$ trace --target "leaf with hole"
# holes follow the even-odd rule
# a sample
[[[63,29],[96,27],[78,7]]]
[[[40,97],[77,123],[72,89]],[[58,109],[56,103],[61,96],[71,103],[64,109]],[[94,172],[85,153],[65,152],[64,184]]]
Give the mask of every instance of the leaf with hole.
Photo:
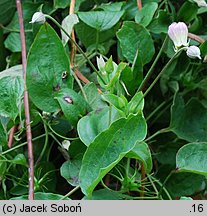
[[[54,97],[61,89],[65,87],[72,88],[73,79],[70,73],[70,66],[68,57],[65,51],[62,43],[54,29],[47,23],[42,26],[37,34],[33,44],[30,49],[28,56],[27,67],[27,85],[29,93],[30,98],[35,105],[40,109],[47,112],[54,112],[59,111],[60,107],[57,101]],[[67,74],[66,78],[63,79],[63,74]]]
[[[86,102],[82,96],[71,89],[65,89],[67,88],[63,89],[58,93],[57,94],[55,98],[58,102],[67,120],[69,120],[70,123],[75,126],[80,118],[88,113],[91,109],[87,102]]]

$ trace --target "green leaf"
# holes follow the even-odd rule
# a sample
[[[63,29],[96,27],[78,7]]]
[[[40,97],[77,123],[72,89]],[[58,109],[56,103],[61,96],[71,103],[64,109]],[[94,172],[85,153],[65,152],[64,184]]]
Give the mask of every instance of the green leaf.
[[[107,173],[121,160],[129,151],[133,149],[137,141],[141,141],[145,138],[147,129],[145,120],[141,114],[134,116],[133,114],[126,119],[122,118],[113,123],[108,129],[104,131],[96,137],[94,141],[90,144],[84,155],[81,168],[80,175],[80,185],[83,193],[90,197],[93,191],[96,186]]]
[[[0,28],[0,48],[1,52],[0,59],[0,70],[1,72],[4,68],[5,70],[6,64],[6,58],[7,54],[6,49],[4,45],[4,39],[3,30],[4,29]]]
[[[34,199],[37,200],[59,200],[63,198],[64,197],[63,195],[51,193],[38,192],[34,194]],[[14,197],[10,199],[12,200],[28,200],[28,195],[23,195],[25,196]],[[65,198],[64,200],[69,200],[69,198]]]
[[[172,141],[170,138],[170,137],[175,136],[171,133],[168,133],[169,137],[167,137],[166,133],[164,136],[165,139],[163,144],[161,143],[160,142],[159,146],[156,151],[156,155],[155,156],[159,163],[162,164],[168,164],[174,166],[175,166],[176,162],[176,155],[178,151],[183,145],[183,140],[178,140],[176,139]]]
[[[18,76],[21,77],[23,77],[22,66],[23,65],[16,65],[12,67],[5,70],[1,72],[0,73],[0,79],[4,77],[8,77],[9,76],[14,78]]]
[[[120,78],[124,83],[130,95],[134,95],[136,92],[139,85],[140,85],[143,78],[143,66],[142,62],[141,57],[142,56],[138,55],[135,65],[133,69],[133,71],[128,64],[122,72]],[[133,81],[136,80],[136,82]]]
[[[4,178],[7,168],[7,162],[5,161],[1,161],[5,159],[2,157],[0,157],[0,181],[1,183]],[[1,133],[0,135],[0,141],[1,139]]]
[[[84,86],[84,90],[86,94],[87,100],[91,108],[94,110],[100,109],[106,107],[107,105],[103,100],[100,93],[99,93],[97,88],[95,84],[93,83],[89,83]]]
[[[171,110],[171,118],[170,129],[180,138],[190,142],[203,142],[207,141],[206,124],[207,126],[207,110],[199,100],[195,98],[193,98],[186,104],[184,104],[184,100],[181,96],[177,95],[174,100]]]
[[[0,147],[7,144],[8,137],[7,134],[6,130],[1,122],[1,116],[0,118]]]
[[[76,140],[71,143],[68,150],[70,159],[69,161],[64,162],[60,169],[61,176],[67,180],[70,185],[77,186],[79,185],[79,174],[81,166],[83,155],[84,154],[86,150],[86,146],[79,140]]]
[[[99,189],[101,190],[97,190],[92,193],[92,198],[90,199],[90,198],[86,196],[82,199],[84,200],[121,200],[122,198],[121,194],[120,194],[117,192],[106,189]]]
[[[191,22],[196,16],[197,14],[198,9],[197,5],[188,1],[186,1],[182,6],[179,11],[178,14],[178,19],[181,21],[183,21],[187,23]]]
[[[28,189],[27,185],[18,185],[17,183],[17,185],[12,188],[11,187],[10,193],[13,195],[18,196],[23,195],[28,193]]]
[[[205,178],[204,176],[192,173],[175,173],[177,174],[173,174],[167,182],[166,185],[167,190],[168,190],[173,198],[184,196],[192,195],[199,192],[205,188],[202,187],[205,187],[204,180],[205,182]]]
[[[180,200],[194,200],[190,197],[187,197],[184,196],[180,197]]]
[[[105,71],[109,74],[113,72],[114,70],[114,64],[113,66],[114,62],[113,64],[112,56],[111,56],[106,63],[104,69],[105,67]]]
[[[201,44],[199,48],[200,48],[201,54],[203,56],[207,55],[207,41],[205,41],[205,42]]]
[[[126,156],[127,157],[136,159],[142,162],[144,165],[146,173],[150,173],[152,169],[152,159],[150,150],[148,146],[145,142],[137,142],[137,144],[135,146]]]
[[[2,78],[0,78],[0,99],[1,97],[0,104],[0,116],[2,116],[10,118],[14,121],[19,113],[21,104],[22,97],[24,89],[23,81],[22,77],[18,76],[6,76]]]
[[[13,52],[21,52],[21,45],[20,34],[19,32],[15,32],[19,30],[19,24],[18,15],[17,11],[16,11],[12,19],[12,20],[7,27],[14,30],[14,32],[11,32],[9,34],[4,43],[6,48],[7,48]],[[39,6],[40,6],[40,3],[26,2],[25,1],[22,5],[23,17],[24,22],[24,26],[25,30],[30,31],[32,30],[32,24],[29,23],[31,20],[33,14],[37,11]],[[33,33],[31,32],[27,32],[25,33],[26,41],[26,45],[27,51],[28,51],[33,41]]]
[[[108,30],[100,32],[97,33],[97,30],[87,25],[83,22],[79,22],[76,26],[75,24],[75,29],[78,37],[80,40],[84,45],[84,46],[88,48],[88,47],[93,45],[96,44],[97,35],[98,35],[99,41],[99,46],[102,45],[105,47],[106,47],[105,43],[108,44],[110,40],[111,39],[115,36],[116,32],[119,28],[119,23],[117,24],[113,27]]]
[[[119,21],[122,16],[124,12],[125,11],[90,11],[88,12],[79,12],[78,15],[81,20],[88,25],[93,28],[94,28],[99,31],[103,31],[107,30],[111,28]]]
[[[85,145],[89,146],[100,133],[105,130],[109,127],[109,116],[110,112],[108,107],[101,109],[92,112],[88,115],[80,119],[77,126],[78,133],[81,140]],[[114,108],[113,110],[112,108],[111,119],[112,122],[118,119],[120,117],[119,116]]]
[[[90,111],[90,108],[88,104],[81,95],[80,95],[73,90],[71,89],[67,89],[65,88],[59,92],[55,98],[56,98],[66,118],[72,125],[76,125],[79,119],[80,118],[85,115]]]
[[[77,24],[79,21],[78,16],[75,14],[71,14],[67,16],[63,19],[62,24],[63,29],[65,29],[68,34],[71,35],[71,33],[75,24]],[[64,47],[66,45],[69,39],[69,38],[61,29],[61,34]]]
[[[205,175],[206,177],[207,173],[207,160],[206,156],[207,152],[207,143],[203,142],[205,143],[192,143],[184,145],[182,148],[180,148],[176,156],[176,165],[178,170],[182,172],[190,172]]]
[[[19,154],[18,155],[17,154],[13,160],[12,159],[12,163],[13,163],[26,166],[27,164],[27,162],[25,156],[23,154]]]
[[[158,34],[163,33],[167,33],[169,25],[172,23],[170,16],[166,11],[160,10],[157,17],[152,21],[148,27],[149,30],[153,33]]]
[[[61,9],[63,9],[69,6],[70,5],[70,1],[68,0],[54,0],[53,3],[55,9],[63,8]]]
[[[61,41],[56,33],[50,25],[46,23],[40,29],[31,48],[28,56],[27,69],[27,85],[30,97],[33,103],[40,109],[47,112],[55,112],[60,109],[57,100],[54,99],[56,93],[60,91],[64,87],[72,88],[72,84],[73,80],[70,73],[70,69],[69,60],[67,56]],[[67,73],[67,77],[63,79],[62,77],[63,73]]]
[[[108,77],[109,81],[106,79],[108,78],[104,78],[108,81],[105,82],[107,82],[107,86],[106,87],[109,91],[115,87],[115,83],[116,85],[120,79],[120,77],[122,73],[127,66],[127,64],[123,62],[121,62],[118,66],[117,68],[117,65],[114,71],[110,73]],[[102,84],[100,79],[98,79],[100,84],[104,85],[103,82]],[[118,92],[117,94],[119,95]]]
[[[123,6],[125,2],[117,2],[113,3],[111,2],[109,3],[100,5],[98,8],[100,8],[104,10],[105,11],[121,11],[122,7]]]
[[[51,162],[42,160],[42,161],[37,164],[37,166],[35,166],[35,173],[34,171],[35,179],[35,183],[34,188],[35,192],[44,190],[46,192],[51,192],[56,191],[56,183],[57,185],[56,176],[56,171],[55,164]]]
[[[145,4],[141,11],[139,9],[135,17],[136,24],[137,23],[138,23],[144,26],[145,27],[149,25],[152,20],[155,13],[158,7],[158,4],[154,2],[150,2],[150,3]]]
[[[4,42],[6,48],[13,52],[21,52],[21,45],[20,34],[15,32],[11,32],[13,33],[10,33]],[[26,35],[26,42],[27,52],[28,50],[31,45],[33,41],[33,34],[31,32],[27,32]]]
[[[131,114],[136,114],[142,111],[144,107],[144,102],[143,93],[141,92],[137,92],[133,97],[129,103],[127,109],[128,109],[128,113]]]
[[[102,95],[102,98],[106,101],[112,105],[119,111],[120,111],[121,114],[122,112],[123,117],[124,117],[126,113],[125,111],[128,104],[128,102],[126,98],[122,95],[119,97],[117,95],[111,94],[106,94]]]
[[[141,56],[142,62],[144,64],[148,63],[152,58],[154,54],[155,50],[154,48],[153,41],[149,33],[143,26],[136,23],[135,22],[125,21],[121,29],[117,34],[118,40],[119,40],[123,55],[130,63],[133,63],[136,54],[138,49],[138,51],[140,56]]]
[[[70,185],[74,186],[78,186],[79,184],[79,174],[81,166],[82,160],[82,156],[84,155],[80,155],[68,161],[64,162],[60,169],[61,176],[67,180]]]
[[[0,4],[0,12],[1,10],[0,17],[0,23],[4,25],[6,24],[10,21],[14,14],[16,7],[16,5],[15,0],[3,0],[5,1],[1,1]]]

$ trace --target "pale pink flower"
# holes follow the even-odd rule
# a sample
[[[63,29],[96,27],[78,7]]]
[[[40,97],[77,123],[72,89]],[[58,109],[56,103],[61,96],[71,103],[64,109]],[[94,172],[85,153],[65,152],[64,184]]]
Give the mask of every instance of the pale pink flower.
[[[173,42],[175,47],[175,51],[176,51],[180,48],[183,47],[187,47],[189,45],[188,38],[188,30],[187,25],[183,22],[179,22],[177,23],[175,22],[171,24],[168,29],[168,34],[170,38]]]

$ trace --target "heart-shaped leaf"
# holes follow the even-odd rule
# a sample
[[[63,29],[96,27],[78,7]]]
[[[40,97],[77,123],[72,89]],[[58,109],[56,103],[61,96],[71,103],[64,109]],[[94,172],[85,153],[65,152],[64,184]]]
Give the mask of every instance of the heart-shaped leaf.
[[[27,85],[30,97],[33,103],[40,109],[47,112],[54,112],[60,109],[58,102],[54,98],[57,93],[64,87],[72,88],[72,77],[70,73],[70,68],[68,56],[67,56],[62,43],[54,29],[47,23],[42,26],[37,34],[33,44],[30,50],[28,55],[27,70]]]

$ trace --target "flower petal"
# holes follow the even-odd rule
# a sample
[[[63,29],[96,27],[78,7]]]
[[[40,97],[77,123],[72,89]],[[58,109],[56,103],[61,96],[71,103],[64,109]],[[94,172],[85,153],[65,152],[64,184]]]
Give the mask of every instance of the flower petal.
[[[189,57],[194,59],[197,58],[201,59],[201,58],[200,54],[201,56],[200,49],[196,46],[191,46],[187,48],[187,52],[186,52]]]

